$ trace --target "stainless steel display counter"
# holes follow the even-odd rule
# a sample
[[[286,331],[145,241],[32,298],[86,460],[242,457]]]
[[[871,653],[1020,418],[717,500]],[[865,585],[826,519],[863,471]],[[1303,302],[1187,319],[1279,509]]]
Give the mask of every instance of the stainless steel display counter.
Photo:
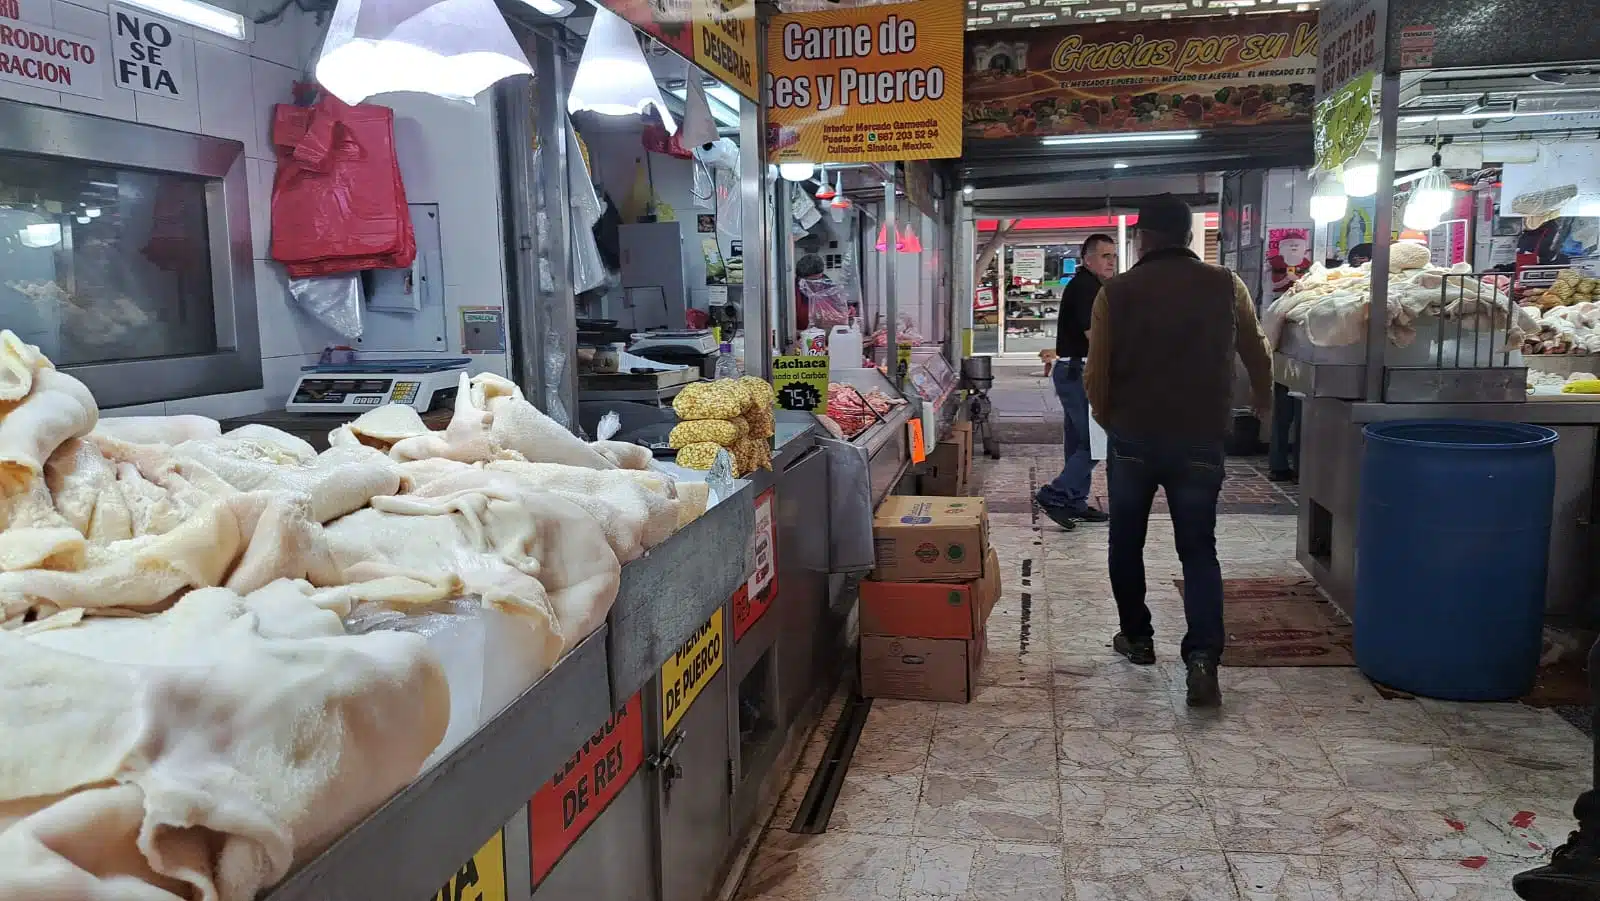
[[[726,872],[739,842],[786,776],[775,764],[809,727],[806,714],[842,673],[838,647],[845,625],[829,615],[827,533],[829,468],[810,414],[781,414],[773,472],[758,474],[690,525],[624,568],[621,589],[606,623],[445,759],[266,896],[272,901],[366,901],[373,898],[602,899],[613,901],[702,901]]]
[[[1300,446],[1300,505],[1297,558],[1346,614],[1354,611],[1356,537],[1360,476],[1364,446],[1362,428],[1366,423],[1404,419],[1486,419],[1523,422],[1551,427],[1561,436],[1556,446],[1556,493],[1553,507],[1546,600],[1547,617],[1590,621],[1596,614],[1597,554],[1590,523],[1595,493],[1595,459],[1600,419],[1600,402],[1556,398],[1518,403],[1410,404],[1369,403],[1309,395],[1303,400]]]

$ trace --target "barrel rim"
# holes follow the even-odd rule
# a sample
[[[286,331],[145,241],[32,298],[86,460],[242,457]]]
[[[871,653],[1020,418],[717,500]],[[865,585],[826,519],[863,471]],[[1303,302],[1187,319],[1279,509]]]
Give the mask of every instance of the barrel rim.
[[[1507,420],[1489,420],[1442,418],[1414,418],[1370,423],[1363,428],[1364,437],[1384,443],[1408,447],[1477,452],[1497,452],[1535,449],[1556,443],[1560,435],[1546,426]],[[1491,427],[1526,434],[1527,440],[1487,444],[1468,444],[1421,440],[1388,433],[1391,428],[1395,430],[1416,426],[1451,426],[1473,428]]]

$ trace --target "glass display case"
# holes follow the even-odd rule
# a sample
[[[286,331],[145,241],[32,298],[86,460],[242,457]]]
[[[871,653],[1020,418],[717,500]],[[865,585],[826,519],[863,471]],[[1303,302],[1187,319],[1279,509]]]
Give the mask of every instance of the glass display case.
[[[262,383],[254,288],[255,277],[242,143],[0,100],[0,320],[86,384],[105,408],[259,388]]]

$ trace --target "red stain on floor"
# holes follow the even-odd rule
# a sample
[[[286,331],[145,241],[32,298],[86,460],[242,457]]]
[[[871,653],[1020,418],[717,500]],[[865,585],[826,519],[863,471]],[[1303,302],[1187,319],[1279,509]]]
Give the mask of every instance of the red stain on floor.
[[[1475,856],[1462,859],[1459,864],[1466,868],[1476,870],[1481,868],[1487,864],[1488,860],[1485,856]]]
[[[1523,829],[1531,827],[1536,819],[1536,814],[1529,811],[1519,811],[1510,820],[1510,825],[1516,828]]]
[[[1446,817],[1445,822],[1454,830],[1459,832],[1464,831],[1466,827],[1465,823],[1459,820],[1448,817]]]

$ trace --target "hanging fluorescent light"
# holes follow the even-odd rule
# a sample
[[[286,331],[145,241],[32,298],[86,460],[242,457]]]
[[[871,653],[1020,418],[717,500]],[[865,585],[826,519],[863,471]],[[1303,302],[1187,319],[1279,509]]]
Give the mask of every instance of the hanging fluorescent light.
[[[640,48],[632,26],[603,7],[597,6],[578,69],[569,91],[568,112],[587,110],[610,116],[627,116],[640,114],[653,105],[670,135],[678,129],[667,108],[660,90]]]
[[[779,164],[779,175],[785,180],[793,182],[802,182],[812,177],[815,172],[815,165],[808,162],[788,162]]]
[[[1112,168],[1118,170],[1130,168],[1130,164],[1124,161],[1117,161],[1112,164]]]
[[[250,41],[248,20],[242,15],[199,0],[119,0],[127,5],[196,27],[242,41]]]
[[[1102,144],[1148,142],[1169,142],[1195,140],[1200,136],[1199,131],[1185,131],[1124,134],[1051,136],[1040,139],[1040,143],[1049,146],[1078,146]]]
[[[1366,197],[1374,195],[1377,190],[1379,163],[1377,155],[1369,150],[1361,149],[1343,167],[1342,181],[1347,195],[1353,197]]]
[[[1335,222],[1343,218],[1348,210],[1348,199],[1342,186],[1331,175],[1323,178],[1316,188],[1310,200],[1310,215],[1313,221],[1320,224]]]
[[[1484,109],[1467,112],[1401,114],[1397,121],[1402,124],[1414,124],[1445,121],[1462,121],[1530,117],[1563,116],[1583,116],[1600,114],[1600,108],[1566,109],[1532,109],[1524,110],[1512,108],[1503,109]]]
[[[316,81],[345,103],[357,104],[374,95],[395,92],[414,92],[472,103],[477,95],[495,83],[515,75],[532,75],[531,67],[493,0],[339,0],[315,69]]]

